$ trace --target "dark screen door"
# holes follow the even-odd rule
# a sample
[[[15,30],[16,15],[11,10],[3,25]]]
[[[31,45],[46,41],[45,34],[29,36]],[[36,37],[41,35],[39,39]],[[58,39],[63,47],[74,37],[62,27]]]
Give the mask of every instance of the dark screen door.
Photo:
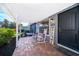
[[[77,12],[78,14],[78,9],[77,8],[79,7],[74,7],[76,8],[73,8],[62,13],[58,14],[58,43],[73,49],[79,49],[77,48],[79,44],[77,43],[78,37],[78,23],[79,23],[77,18],[76,20]]]

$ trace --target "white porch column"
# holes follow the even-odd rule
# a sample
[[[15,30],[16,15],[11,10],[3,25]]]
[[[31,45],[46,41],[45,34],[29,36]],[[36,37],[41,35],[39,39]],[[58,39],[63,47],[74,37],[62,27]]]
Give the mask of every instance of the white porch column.
[[[50,17],[49,20],[49,32],[50,42],[51,44],[51,34],[50,31],[51,33],[50,28]]]
[[[18,22],[18,17],[16,20],[16,48],[18,45],[18,27],[19,23]]]

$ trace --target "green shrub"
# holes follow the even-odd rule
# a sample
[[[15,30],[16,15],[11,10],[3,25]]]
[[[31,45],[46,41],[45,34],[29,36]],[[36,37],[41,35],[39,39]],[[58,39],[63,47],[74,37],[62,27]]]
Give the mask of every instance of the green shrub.
[[[11,39],[14,35],[14,31],[8,28],[0,28],[0,46],[1,46],[10,42]]]

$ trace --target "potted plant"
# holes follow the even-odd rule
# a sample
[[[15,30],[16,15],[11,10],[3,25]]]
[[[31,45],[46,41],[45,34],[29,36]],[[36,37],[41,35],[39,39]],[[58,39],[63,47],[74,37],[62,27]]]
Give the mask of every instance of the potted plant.
[[[12,29],[9,29],[9,28],[0,28],[0,55],[11,55],[14,49],[14,45],[16,45],[14,43],[16,43],[16,42],[13,42],[14,40],[12,39],[14,36],[15,33]],[[15,41],[16,41],[16,40]]]

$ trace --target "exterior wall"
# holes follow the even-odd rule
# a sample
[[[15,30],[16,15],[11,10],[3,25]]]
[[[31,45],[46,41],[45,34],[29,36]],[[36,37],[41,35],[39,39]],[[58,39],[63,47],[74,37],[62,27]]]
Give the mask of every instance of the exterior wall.
[[[30,25],[30,29],[32,33],[38,33],[39,31],[39,23],[34,23]]]
[[[55,44],[56,44],[57,37],[56,33],[57,35],[57,30],[56,32],[57,28],[56,23],[57,25],[56,21],[57,23],[57,15],[56,14],[52,16],[49,18],[49,33],[50,39],[50,43]],[[51,20],[52,19],[54,20]]]
[[[39,33],[39,23],[37,23],[36,26],[36,33]]]
[[[30,29],[32,33],[36,33],[36,23],[32,24],[31,23]]]

